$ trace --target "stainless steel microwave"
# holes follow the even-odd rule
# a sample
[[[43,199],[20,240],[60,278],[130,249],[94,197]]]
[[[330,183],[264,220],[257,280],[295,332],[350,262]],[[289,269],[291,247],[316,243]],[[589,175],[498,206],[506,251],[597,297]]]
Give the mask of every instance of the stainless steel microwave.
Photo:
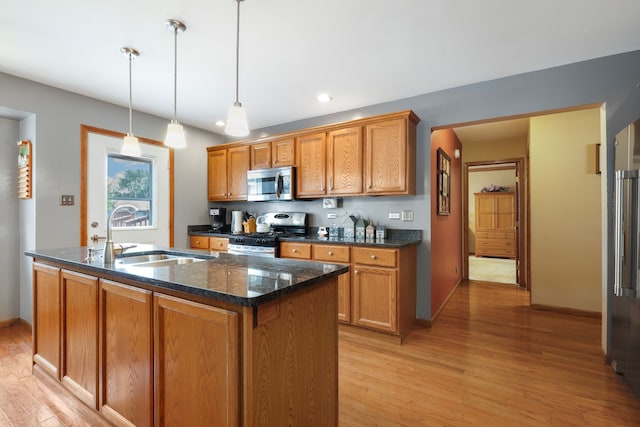
[[[267,201],[294,200],[295,182],[295,167],[285,167],[255,170],[248,170],[247,175],[248,183],[247,187],[248,195],[247,201]]]

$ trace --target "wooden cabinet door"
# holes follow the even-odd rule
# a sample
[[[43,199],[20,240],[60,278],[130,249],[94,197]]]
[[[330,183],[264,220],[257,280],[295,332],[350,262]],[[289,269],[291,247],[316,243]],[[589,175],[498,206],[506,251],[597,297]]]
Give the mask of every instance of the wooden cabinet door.
[[[494,230],[495,226],[495,220],[494,209],[495,211],[494,199],[492,195],[482,194],[475,194],[476,226],[476,231],[483,230]]]
[[[100,365],[100,412],[112,423],[119,426],[130,425],[141,427],[153,425],[153,389],[152,292],[142,289],[107,280],[100,279],[100,346],[99,351]]]
[[[208,150],[208,200],[213,201],[226,200],[228,191],[227,188],[227,150],[225,149]]]
[[[77,397],[89,406],[98,409],[98,327],[98,278],[71,271],[62,270],[62,351],[61,374],[62,383]]]
[[[370,267],[356,264],[353,273],[353,316],[352,323],[361,326],[385,332],[397,333],[397,290],[396,269]]]
[[[60,380],[60,363],[61,353],[60,349],[61,341],[61,298],[60,269],[35,262],[33,266],[33,277],[32,281],[34,326],[33,333],[33,361],[46,372],[56,378]]]
[[[363,159],[362,128],[359,126],[329,132],[327,136],[327,181],[328,185],[327,194],[336,195],[348,195],[361,194],[363,190],[362,186],[363,176]]]
[[[383,194],[387,193],[404,194],[408,193],[408,180],[413,179],[415,182],[415,177],[408,177],[407,170],[408,161],[416,161],[407,157],[406,119],[396,119],[365,125],[365,192],[369,194]]]
[[[317,133],[296,138],[296,187],[297,191],[296,196],[300,198],[319,196],[326,195],[326,133]]]
[[[337,307],[337,316],[338,320],[347,323],[351,323],[351,274],[350,272],[343,274],[338,276],[338,287],[337,292],[338,296]]]
[[[168,296],[155,294],[154,299],[154,345],[156,381],[155,410],[155,425],[214,426],[237,426],[239,422],[239,330],[237,313]]]
[[[275,167],[294,166],[295,162],[295,140],[292,136],[292,138],[287,138],[276,140],[271,142],[272,156],[271,154],[272,162],[272,166]]]
[[[496,231],[504,231],[511,232],[515,230],[515,200],[514,193],[509,193],[501,194],[499,193],[495,195],[495,227]]]
[[[250,170],[259,169],[270,168],[272,163],[272,153],[271,142],[266,142],[262,143],[257,143],[250,145]]]
[[[228,149],[228,200],[247,200],[247,171],[249,170],[250,160],[250,155],[249,146],[245,145]]]

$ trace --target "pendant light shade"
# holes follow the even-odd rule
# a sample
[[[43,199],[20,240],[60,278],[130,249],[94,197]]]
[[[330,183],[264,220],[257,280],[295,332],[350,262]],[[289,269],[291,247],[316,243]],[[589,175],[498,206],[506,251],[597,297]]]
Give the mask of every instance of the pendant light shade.
[[[174,31],[174,101],[173,118],[168,125],[167,131],[164,143],[166,147],[175,148],[186,148],[186,141],[183,126],[178,122],[176,110],[177,98],[177,37],[178,31],[186,32],[186,26],[180,21],[174,19],[170,19],[166,21],[167,29]]]
[[[121,150],[121,154],[130,156],[139,157],[141,154],[141,152],[138,138],[129,132],[124,138],[123,143]]]
[[[237,20],[236,43],[236,96],[234,104],[229,108],[225,133],[231,136],[241,137],[249,135],[249,128],[246,115],[246,112],[239,100],[239,45],[240,23],[240,2],[244,0],[233,0],[237,2]]]
[[[246,136],[249,134],[249,130],[247,121],[246,112],[245,110],[239,102],[237,102],[229,108],[228,113],[225,131],[225,133],[231,136],[240,137]]]
[[[139,56],[139,52],[132,48],[124,47],[119,50],[129,59],[129,131],[123,141],[123,145],[121,149],[121,154],[132,156],[140,156],[141,152],[138,139],[132,132],[132,69],[131,65],[133,60]]]

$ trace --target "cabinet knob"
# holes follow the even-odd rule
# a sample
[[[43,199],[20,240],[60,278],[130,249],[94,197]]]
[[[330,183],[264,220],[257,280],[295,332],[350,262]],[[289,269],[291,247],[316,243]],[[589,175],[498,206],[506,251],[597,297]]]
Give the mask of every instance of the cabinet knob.
[[[376,255],[371,255],[371,259],[375,260],[377,258]]]
[[[356,275],[360,274],[359,273],[359,270],[355,270],[354,273]]]
[[[298,250],[294,248],[293,250],[292,248],[292,252],[296,253],[297,251],[298,253]]]
[[[329,251],[328,254],[330,256],[332,256],[334,253],[331,251]]]

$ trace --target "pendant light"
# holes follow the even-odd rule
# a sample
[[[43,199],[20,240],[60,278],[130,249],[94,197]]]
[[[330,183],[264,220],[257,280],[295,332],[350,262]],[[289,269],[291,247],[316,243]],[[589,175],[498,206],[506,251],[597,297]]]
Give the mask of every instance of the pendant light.
[[[186,141],[183,126],[178,122],[176,113],[177,93],[177,37],[178,31],[186,32],[186,26],[180,21],[173,19],[166,20],[167,29],[174,31],[174,101],[173,118],[168,125],[164,145],[173,148],[186,148]]]
[[[132,156],[140,156],[141,152],[138,139],[132,132],[132,90],[131,65],[133,60],[139,56],[139,52],[132,48],[124,47],[119,50],[129,59],[129,131],[125,137],[123,143],[121,154]]]
[[[225,133],[229,135],[238,137],[247,136],[249,133],[249,129],[246,116],[246,112],[239,100],[238,91],[239,83],[239,46],[240,24],[240,2],[245,0],[233,0],[237,2],[237,20],[236,43],[236,96],[234,104],[229,108]]]

